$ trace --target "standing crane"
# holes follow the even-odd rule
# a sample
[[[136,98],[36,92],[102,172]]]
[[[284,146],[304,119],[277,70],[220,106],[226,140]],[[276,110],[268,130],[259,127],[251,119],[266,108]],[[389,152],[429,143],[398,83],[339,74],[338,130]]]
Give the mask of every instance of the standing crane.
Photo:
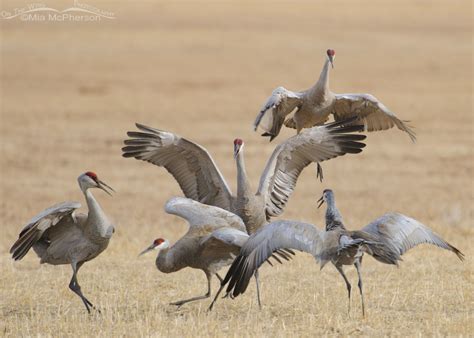
[[[156,266],[162,273],[172,273],[187,267],[202,270],[206,275],[208,285],[206,294],[170,303],[179,307],[186,303],[207,298],[211,296],[211,278],[215,275],[222,283],[222,279],[217,272],[223,267],[231,264],[234,258],[239,254],[240,248],[248,238],[244,224],[237,215],[217,207],[206,205],[190,199],[181,197],[176,197],[169,200],[164,207],[166,212],[186,219],[189,225],[189,231],[171,247],[168,240],[161,238],[154,240],[152,244],[139,255],[142,255],[153,250],[160,250],[156,260]]]
[[[358,286],[361,294],[362,312],[365,317],[365,307],[362,287],[361,264],[362,258],[365,252],[382,263],[398,265],[402,255],[411,248],[423,243],[428,243],[453,252],[462,261],[465,257],[459,250],[444,240],[424,225],[414,219],[398,213],[387,213],[358,231],[350,231],[345,228],[341,215],[335,204],[335,198],[333,192],[327,188],[319,201],[319,207],[322,203],[327,202],[326,221],[326,228],[324,232],[310,224],[294,221],[278,221],[270,223],[249,238],[242,248],[240,254],[232,264],[221,285],[221,289],[228,283],[227,292],[235,297],[245,292],[248,285],[248,281],[256,269],[276,250],[283,248],[295,249],[312,254],[321,265],[321,269],[330,261],[334,265],[345,281],[348,293],[350,312],[351,285],[343,270],[343,265],[354,265],[357,271],[359,279]],[[213,302],[218,298],[218,293]]]
[[[248,234],[252,234],[271,218],[280,215],[296,185],[297,179],[304,168],[313,162],[320,162],[349,153],[360,153],[365,146],[361,141],[365,139],[365,135],[353,134],[353,132],[361,131],[364,126],[344,126],[343,124],[351,123],[354,119],[338,123],[333,123],[308,129],[288,139],[276,147],[269,159],[261,176],[257,193],[253,192],[247,176],[243,153],[244,143],[241,139],[234,139],[234,156],[237,168],[237,194],[233,195],[214,161],[205,148],[178,135],[139,124],[135,124],[141,132],[131,131],[127,133],[130,138],[124,141],[126,146],[121,149],[125,158],[133,157],[167,169],[177,181],[186,197],[210,205],[216,206],[236,214],[244,221]]]
[[[114,231],[114,227],[89,189],[98,188],[111,195],[107,189],[114,191],[111,187],[99,179],[95,173],[89,171],[78,177],[79,186],[85,197],[89,210],[87,214],[76,214],[75,211],[82,206],[77,202],[64,202],[53,206],[45,210],[30,220],[20,233],[18,240],[14,243],[10,250],[13,260],[21,260],[32,247],[39,257],[41,264],[46,263],[53,265],[71,264],[73,272],[69,288],[80,297],[89,313],[94,306],[83,294],[77,279],[78,270],[84,263],[93,259],[106,249]]]
[[[370,94],[335,94],[329,88],[329,74],[330,64],[332,68],[336,52],[332,49],[328,49],[326,59],[318,81],[310,88],[301,92],[295,92],[288,90],[281,86],[275,89],[262,107],[254,123],[255,131],[259,126],[264,132],[263,136],[269,136],[271,141],[278,135],[283,124],[288,127],[296,129],[298,134],[303,128],[307,128],[325,123],[332,113],[336,122],[352,117],[358,117],[354,123],[364,125],[367,132],[390,129],[395,126],[399,129],[407,133],[413,142],[416,140],[415,133],[406,123],[408,121],[402,121],[380,101]],[[286,120],[286,116],[296,109],[294,115]]]

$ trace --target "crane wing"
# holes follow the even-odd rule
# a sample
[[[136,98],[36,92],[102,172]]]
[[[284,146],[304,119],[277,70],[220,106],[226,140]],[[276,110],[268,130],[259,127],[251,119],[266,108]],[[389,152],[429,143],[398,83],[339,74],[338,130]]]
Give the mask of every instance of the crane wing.
[[[33,245],[41,238],[45,231],[53,227],[58,226],[63,219],[70,217],[74,220],[74,211],[82,206],[79,202],[72,202],[68,201],[68,202],[59,203],[41,212],[30,220],[20,233],[19,237],[10,250],[13,259],[18,260],[22,259]],[[63,224],[72,224],[67,222]]]
[[[320,162],[349,153],[360,153],[366,144],[358,141],[364,140],[367,136],[351,133],[363,130],[363,126],[344,126],[344,124],[349,124],[355,121],[355,117],[341,122],[336,122],[303,130],[300,134],[294,136],[288,139],[277,147],[272,154],[261,176],[257,194],[264,196],[267,218],[280,215],[296,185],[298,177],[304,168],[313,162]]]
[[[127,158],[130,157],[149,162],[160,167],[165,167],[169,173],[171,173],[180,186],[185,196],[203,203],[220,207],[229,210],[231,203],[231,192],[221,173],[207,150],[199,145],[170,132],[163,131],[142,125],[137,123],[136,126],[142,132],[131,131],[127,133],[130,138],[124,141],[126,146],[122,148],[123,156]]]
[[[213,241],[218,241],[227,245],[235,246],[240,249],[245,243],[249,238],[248,234],[243,231],[233,228],[228,227],[224,227],[215,230],[209,235],[202,239],[201,244],[207,244]]]
[[[365,130],[370,132],[373,131],[386,130],[395,126],[399,129],[407,133],[414,143],[416,139],[415,132],[407,125],[407,121],[402,121],[382,103],[376,98],[369,94],[336,94],[332,112],[336,121],[338,121],[352,117],[357,116],[359,120],[354,123],[362,122],[365,126]]]
[[[272,91],[272,94],[265,103],[257,116],[253,126],[255,131],[259,127],[266,132],[262,136],[270,136],[270,141],[278,135],[287,115],[300,105],[302,101],[302,94],[293,92],[288,90],[283,87],[279,87]]]
[[[180,197],[174,197],[167,201],[165,207],[165,211],[170,214],[173,214],[186,219],[191,227],[211,227],[215,228],[226,227],[230,227],[246,233],[246,228],[241,218],[235,214],[218,207],[203,204],[188,198]]]
[[[232,292],[234,297],[245,292],[250,279],[257,269],[274,253],[282,249],[293,249],[309,253],[318,258],[321,252],[323,240],[323,232],[318,229],[313,225],[296,221],[282,221],[284,220],[270,223],[261,228],[248,239],[241,249],[239,256],[234,260],[221,285],[229,284],[227,288],[227,293]]]
[[[207,236],[201,239],[200,246],[201,250],[199,255],[202,259],[211,261],[215,264],[219,264],[223,267],[229,264],[239,253],[241,247],[242,247],[249,237],[246,233],[236,229],[227,227],[215,230]]]
[[[387,213],[361,229],[361,231],[370,233],[378,237],[382,243],[392,246],[398,251],[400,255],[404,254],[408,250],[420,244],[426,243],[435,245],[444,249],[451,251],[457,255],[462,261],[464,256],[459,250],[445,241],[431,230],[431,229],[414,219],[399,213]]]
[[[245,232],[238,230],[234,228],[225,227],[214,230],[211,234],[207,236],[202,239],[200,245],[203,249],[202,250],[201,255],[205,257],[214,257],[221,256],[221,257],[233,254],[233,257],[237,256],[241,248],[247,240],[249,236]]]

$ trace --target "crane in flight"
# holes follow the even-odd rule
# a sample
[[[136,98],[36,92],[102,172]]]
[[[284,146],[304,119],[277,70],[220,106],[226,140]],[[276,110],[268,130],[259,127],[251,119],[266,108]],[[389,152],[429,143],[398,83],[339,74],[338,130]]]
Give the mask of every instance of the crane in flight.
[[[334,66],[335,53],[334,49],[328,49],[326,59],[318,81],[310,88],[301,92],[294,92],[280,86],[275,89],[262,107],[254,123],[255,131],[260,127],[264,132],[261,136],[268,136],[272,140],[278,135],[283,125],[296,129],[298,134],[304,128],[308,128],[325,123],[332,113],[335,121],[340,121],[352,117],[356,117],[355,124],[363,124],[366,131],[376,131],[389,129],[395,126],[399,129],[407,133],[413,142],[417,140],[414,131],[407,125],[407,121],[401,120],[381,102],[371,94],[337,94],[332,92],[329,87],[329,69]],[[292,117],[286,117],[296,109]]]

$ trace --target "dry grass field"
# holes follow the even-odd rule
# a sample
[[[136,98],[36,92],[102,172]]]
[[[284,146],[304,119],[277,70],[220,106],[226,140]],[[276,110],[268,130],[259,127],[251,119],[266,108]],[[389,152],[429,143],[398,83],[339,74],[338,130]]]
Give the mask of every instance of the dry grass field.
[[[472,15],[471,1],[395,1],[235,2],[126,2],[91,0],[86,3],[115,13],[116,19],[97,22],[24,22],[19,19],[1,20],[1,73],[0,336],[128,336],[258,336],[474,336],[473,200]],[[331,88],[337,92],[370,92],[403,118],[413,121],[419,141],[413,145],[405,133],[395,130],[367,135],[367,147],[362,154],[324,162],[325,181],[316,181],[314,165],[304,171],[282,218],[304,220],[323,227],[324,210],[315,207],[324,187],[334,189],[348,229],[358,228],[388,211],[398,211],[424,222],[467,255],[462,263],[452,253],[423,245],[406,254],[400,268],[384,265],[366,257],[363,269],[368,317],[362,318],[358,291],[354,292],[351,316],[346,315],[346,286],[331,264],[321,271],[311,256],[299,253],[292,263],[261,269],[263,310],[257,308],[253,284],[242,298],[219,301],[213,313],[207,313],[208,300],[175,308],[167,303],[205,292],[205,274],[189,268],[169,275],[156,271],[153,254],[137,258],[137,254],[159,236],[175,241],[187,231],[186,222],[163,211],[165,200],[182,193],[173,178],[163,169],[121,156],[122,141],[136,121],[179,133],[207,147],[235,191],[235,165],[232,157],[234,137],[246,140],[246,162],[254,187],[274,146],[294,133],[287,129],[271,144],[252,131],[251,124],[263,101],[278,84],[296,90],[308,88],[318,78],[327,47],[336,49],[335,69],[331,73]],[[85,204],[75,178],[86,170],[94,170],[118,192],[112,198],[97,190],[94,194],[116,224],[116,231],[107,250],[80,270],[79,279],[85,295],[103,311],[88,316],[79,298],[68,289],[71,267],[41,265],[32,251],[21,262],[13,262],[7,252],[24,223],[41,210],[59,201],[76,200]],[[26,0],[3,0],[0,11],[30,3]],[[67,2],[45,1],[51,8],[66,9]],[[347,273],[354,287],[358,281],[354,268]]]

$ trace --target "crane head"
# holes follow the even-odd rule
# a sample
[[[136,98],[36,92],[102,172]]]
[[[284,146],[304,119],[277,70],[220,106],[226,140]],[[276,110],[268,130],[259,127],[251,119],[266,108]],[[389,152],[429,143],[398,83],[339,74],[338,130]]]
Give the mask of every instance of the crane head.
[[[333,195],[333,191],[330,189],[325,189],[323,192],[323,194],[319,200],[317,201],[318,203],[318,208],[320,208],[323,203],[327,201],[330,197],[331,196]]]
[[[88,171],[83,174],[79,176],[78,181],[81,188],[81,190],[85,191],[90,188],[98,188],[104,191],[108,194],[111,195],[110,191],[115,192],[115,190],[104,182],[99,179],[96,173],[95,173],[91,171]]]
[[[169,241],[165,239],[161,238],[157,238],[159,239],[155,239],[151,245],[139,254],[139,256],[140,256],[150,251],[155,250],[165,249],[169,247]]]
[[[234,141],[234,159],[238,157],[237,156],[240,152],[244,146],[244,143],[242,139],[238,138],[237,137]]]
[[[335,57],[335,50],[331,49],[328,49],[327,52],[327,56],[331,64],[332,68],[334,68],[334,64],[333,64]]]

